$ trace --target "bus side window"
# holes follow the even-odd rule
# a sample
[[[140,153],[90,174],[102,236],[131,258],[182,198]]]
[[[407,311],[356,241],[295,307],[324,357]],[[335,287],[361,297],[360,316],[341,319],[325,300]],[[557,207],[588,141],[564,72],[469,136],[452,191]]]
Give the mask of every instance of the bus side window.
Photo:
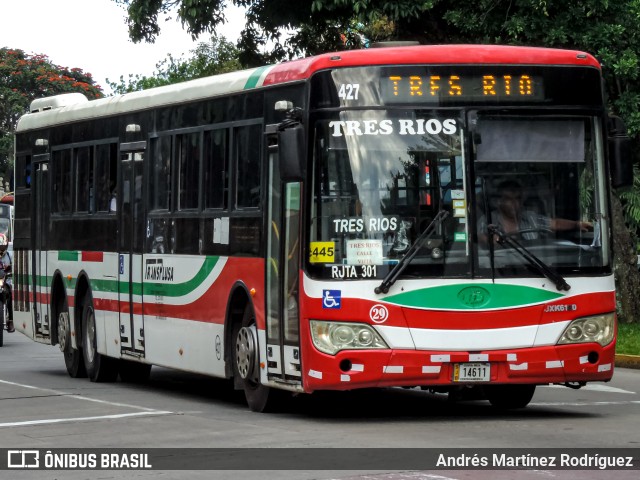
[[[117,179],[117,144],[101,144],[96,146],[95,179],[95,211],[102,212],[106,212],[110,211],[110,203],[112,191],[115,187]]]
[[[149,180],[149,189],[150,209],[168,211],[171,207],[171,165],[172,137],[168,135],[151,139],[151,151],[152,155],[150,164],[151,168],[151,176]]]
[[[262,169],[260,159],[261,132],[262,128],[260,124],[255,124],[244,127],[240,127],[235,130],[235,153],[237,173],[236,180],[236,208],[252,208],[260,206],[261,196],[261,173]]]
[[[53,151],[53,171],[54,175],[53,188],[53,198],[52,211],[58,213],[69,213],[71,209],[72,190],[71,185],[71,149]]]
[[[95,207],[93,199],[94,192],[93,188],[94,180],[94,169],[92,152],[92,148],[88,147],[80,147],[75,149],[75,153],[76,169],[77,173],[76,178],[76,212],[87,212],[92,213]]]

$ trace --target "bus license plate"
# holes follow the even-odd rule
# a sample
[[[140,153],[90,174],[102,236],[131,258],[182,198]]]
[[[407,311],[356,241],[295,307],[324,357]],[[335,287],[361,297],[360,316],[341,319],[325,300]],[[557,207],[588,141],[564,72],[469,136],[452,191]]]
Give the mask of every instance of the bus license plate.
[[[456,363],[454,366],[453,382],[490,382],[490,363]]]

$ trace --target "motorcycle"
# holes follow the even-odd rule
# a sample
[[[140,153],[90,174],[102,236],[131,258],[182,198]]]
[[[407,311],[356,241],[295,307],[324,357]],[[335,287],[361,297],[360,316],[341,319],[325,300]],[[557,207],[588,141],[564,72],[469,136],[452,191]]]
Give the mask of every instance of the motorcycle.
[[[7,300],[12,298],[11,287],[10,283],[11,273],[6,272],[5,269],[0,268],[0,347],[3,347],[4,333],[5,330],[9,331],[8,329],[9,313],[7,304]]]

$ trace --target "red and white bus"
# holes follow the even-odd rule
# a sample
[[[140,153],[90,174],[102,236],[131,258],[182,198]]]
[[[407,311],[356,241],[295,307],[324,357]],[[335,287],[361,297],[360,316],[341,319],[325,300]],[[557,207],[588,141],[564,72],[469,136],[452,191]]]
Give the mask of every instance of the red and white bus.
[[[609,190],[632,180],[623,126],[607,116],[600,65],[591,55],[576,51],[500,46],[459,45],[394,47],[335,53],[92,101],[77,93],[37,100],[19,122],[16,135],[14,323],[21,332],[39,342],[60,345],[69,375],[101,381],[145,379],[154,365],[234,379],[235,388],[244,389],[251,410],[262,411],[270,407],[276,389],[300,393],[375,387],[418,386],[440,392],[478,391],[496,406],[511,408],[527,406],[537,385],[555,383],[577,388],[591,381],[609,381],[613,375],[616,326]],[[519,216],[509,219],[505,188]]]

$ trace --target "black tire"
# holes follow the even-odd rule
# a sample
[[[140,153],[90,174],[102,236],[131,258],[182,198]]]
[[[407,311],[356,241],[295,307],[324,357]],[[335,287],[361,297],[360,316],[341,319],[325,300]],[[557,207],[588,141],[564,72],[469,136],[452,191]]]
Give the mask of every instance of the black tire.
[[[66,301],[58,314],[56,329],[57,327],[58,342],[60,349],[63,353],[66,370],[71,378],[86,378],[87,375],[84,363],[83,355],[81,350],[72,348],[71,341],[70,322],[68,309]]]
[[[148,381],[152,365],[133,361],[121,359],[119,362],[119,375],[122,382],[131,383],[143,383]]]
[[[242,385],[247,403],[250,409],[255,412],[266,412],[274,409],[276,401],[274,391],[270,388],[260,384],[259,378],[258,351],[258,342],[255,317],[252,307],[248,304],[245,309],[241,323],[236,322],[233,326],[232,334],[233,364],[234,381]]]
[[[487,398],[493,407],[504,410],[524,408],[529,404],[535,392],[536,385],[494,385],[485,387],[485,391]]]
[[[92,382],[112,382],[116,380],[118,376],[118,360],[101,354],[97,351],[95,315],[91,294],[87,293],[82,303],[82,351],[87,374],[89,378]]]

